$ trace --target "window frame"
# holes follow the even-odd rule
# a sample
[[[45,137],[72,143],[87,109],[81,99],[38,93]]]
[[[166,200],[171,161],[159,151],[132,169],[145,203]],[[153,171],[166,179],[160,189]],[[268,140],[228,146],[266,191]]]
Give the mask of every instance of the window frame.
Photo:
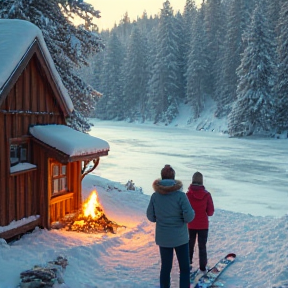
[[[63,164],[59,162],[55,161],[54,160],[51,164],[51,171],[50,175],[51,179],[51,197],[53,197],[64,194],[68,192],[69,192],[68,183],[68,164]],[[55,184],[57,179],[58,192],[55,192]],[[58,169],[56,176],[55,173],[54,167],[58,167],[57,171]],[[63,174],[63,169],[65,166],[65,171]],[[63,179],[65,179],[64,183],[63,185]]]
[[[30,141],[31,137],[27,136],[23,136],[23,137],[14,138],[10,138],[9,143],[9,166],[12,167],[20,163],[31,163],[30,143]],[[11,160],[11,146],[16,146],[18,150],[20,145],[24,145],[26,146],[25,151],[26,155],[25,159],[21,159],[22,154],[24,147],[22,150],[20,147],[20,151],[16,151],[13,152],[17,154],[17,155],[14,156],[18,156],[19,153],[20,154],[18,158],[18,162],[16,164],[12,165]]]
[[[23,173],[25,173],[36,170],[38,168],[33,164],[31,162],[31,157],[32,159],[31,150],[31,136],[25,135],[24,136],[15,138],[10,138],[8,143],[7,152],[9,156],[9,163],[10,175],[17,175]],[[20,167],[20,169],[15,169],[18,171],[13,171],[13,167],[14,167],[21,163],[24,164],[24,163],[31,164],[30,167]],[[12,149],[14,145],[16,147],[12,153]],[[14,152],[14,157],[11,157]],[[25,155],[25,157],[23,157],[23,152]],[[25,147],[21,147],[22,144]],[[15,159],[14,161],[12,160]],[[12,172],[11,170],[12,167]]]

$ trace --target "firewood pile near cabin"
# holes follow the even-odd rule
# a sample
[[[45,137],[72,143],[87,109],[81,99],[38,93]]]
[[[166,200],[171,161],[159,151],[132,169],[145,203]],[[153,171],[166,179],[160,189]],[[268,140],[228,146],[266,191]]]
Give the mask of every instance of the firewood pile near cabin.
[[[44,288],[53,287],[55,283],[61,284],[65,283],[63,278],[63,274],[68,263],[66,257],[58,256],[56,260],[50,261],[44,266],[35,265],[32,269],[21,272],[20,276],[21,280],[20,285],[16,288]]]
[[[116,233],[118,228],[123,227],[125,228],[125,226],[117,224],[117,223],[108,219],[100,205],[97,199],[96,191],[93,191],[87,201],[83,205],[82,209],[74,213],[68,214],[60,221],[61,225],[65,230],[69,231],[73,231],[82,232],[90,234],[95,233]]]

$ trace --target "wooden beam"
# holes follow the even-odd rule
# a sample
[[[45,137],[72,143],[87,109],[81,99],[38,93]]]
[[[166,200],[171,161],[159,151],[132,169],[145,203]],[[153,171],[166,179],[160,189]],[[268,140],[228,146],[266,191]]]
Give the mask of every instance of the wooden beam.
[[[26,224],[10,230],[6,231],[0,233],[0,238],[6,239],[7,240],[19,235],[23,234],[29,231],[34,229],[35,227],[39,226],[40,222],[40,216],[39,218],[33,221]]]
[[[69,192],[71,193],[67,193],[57,196],[56,195],[52,197],[49,204],[52,205],[59,202],[70,199],[74,197],[74,192]]]
[[[0,110],[0,113],[7,114],[17,114],[25,116],[35,115],[39,115],[41,116],[46,115],[53,116],[51,115],[56,116],[54,115],[59,116],[62,114],[53,112],[48,112],[42,111],[44,112],[38,111],[29,111],[13,110]]]

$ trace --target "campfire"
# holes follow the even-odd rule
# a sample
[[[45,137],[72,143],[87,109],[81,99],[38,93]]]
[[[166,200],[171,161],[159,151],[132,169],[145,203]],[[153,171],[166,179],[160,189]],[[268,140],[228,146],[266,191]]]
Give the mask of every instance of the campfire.
[[[109,220],[106,216],[98,201],[97,192],[93,191],[85,203],[83,203],[83,208],[75,213],[69,214],[64,217],[65,218],[61,220],[61,224],[64,225],[65,229],[69,231],[75,231],[87,233],[96,233],[107,232],[116,233],[118,227],[125,227]]]

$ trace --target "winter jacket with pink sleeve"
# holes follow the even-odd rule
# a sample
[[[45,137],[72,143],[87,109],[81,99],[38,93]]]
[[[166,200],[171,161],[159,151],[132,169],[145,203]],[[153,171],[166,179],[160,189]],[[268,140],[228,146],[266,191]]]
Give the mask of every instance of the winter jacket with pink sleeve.
[[[195,212],[195,216],[193,220],[192,221],[188,223],[188,228],[191,229],[208,229],[209,227],[209,221],[208,216],[212,216],[214,213],[214,206],[211,194],[207,191],[203,185],[197,185],[191,184],[189,187],[188,192],[186,193],[190,203]]]

